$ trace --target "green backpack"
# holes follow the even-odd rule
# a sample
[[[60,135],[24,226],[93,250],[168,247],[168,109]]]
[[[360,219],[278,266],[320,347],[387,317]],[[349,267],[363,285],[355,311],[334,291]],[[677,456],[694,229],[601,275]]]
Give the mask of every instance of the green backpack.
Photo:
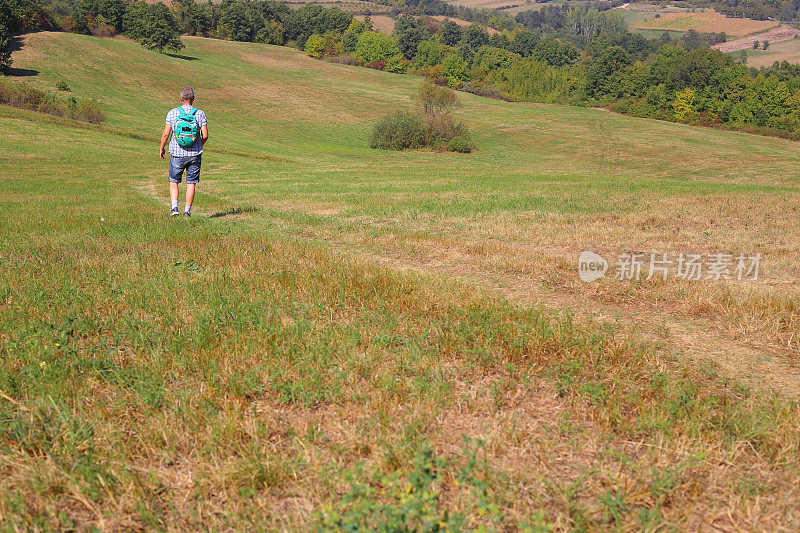
[[[189,148],[196,142],[200,128],[199,127],[195,115],[198,109],[192,108],[188,113],[181,107],[181,112],[177,119],[174,133],[177,141],[178,145],[184,148]]]

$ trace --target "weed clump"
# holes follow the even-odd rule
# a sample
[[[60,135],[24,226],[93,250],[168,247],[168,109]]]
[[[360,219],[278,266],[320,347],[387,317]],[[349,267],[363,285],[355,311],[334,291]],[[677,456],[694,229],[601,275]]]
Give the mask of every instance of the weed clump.
[[[78,100],[73,97],[64,99],[21,83],[11,83],[0,79],[0,103],[13,107],[35,111],[59,117],[64,117],[96,124],[104,122],[106,118],[105,114],[95,100]]]
[[[456,122],[452,113],[460,104],[455,92],[448,88],[437,85],[428,79],[414,97],[416,111],[399,110],[381,119],[374,127],[370,142],[371,148],[398,150],[432,147],[437,150],[470,153],[474,147],[467,126],[462,122]]]

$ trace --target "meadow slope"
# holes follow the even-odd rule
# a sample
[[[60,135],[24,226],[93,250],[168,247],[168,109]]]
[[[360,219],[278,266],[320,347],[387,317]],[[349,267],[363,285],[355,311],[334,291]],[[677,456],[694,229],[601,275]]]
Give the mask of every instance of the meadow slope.
[[[797,144],[789,141],[621,116],[594,109],[500,102],[464,94],[461,113],[479,146],[473,154],[374,151],[366,147],[371,124],[409,101],[421,79],[320,62],[287,48],[186,37],[180,56],[157,55],[126,40],[38,32],[25,37],[13,66],[34,72],[23,81],[47,90],[64,81],[78,98],[97,98],[110,118],[101,128],[0,107],[0,455],[0,524],[23,528],[93,524],[102,528],[250,528],[301,529],[400,523],[489,528],[791,530],[800,527],[797,479],[800,438],[798,351],[800,328]],[[590,285],[579,282],[575,260],[587,248],[612,259],[622,252],[763,254],[761,275],[754,281],[616,281],[612,274]],[[210,121],[210,138],[193,219],[168,220],[165,165],[155,154],[164,116],[184,83],[193,85]]]

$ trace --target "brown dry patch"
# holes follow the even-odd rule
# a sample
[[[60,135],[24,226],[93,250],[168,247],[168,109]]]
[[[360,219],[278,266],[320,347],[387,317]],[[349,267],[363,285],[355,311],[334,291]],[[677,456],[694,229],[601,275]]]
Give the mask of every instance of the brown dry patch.
[[[386,15],[371,15],[370,18],[374,30],[378,31],[387,35],[391,35],[394,29],[395,23],[394,19]],[[363,22],[366,18],[365,15],[356,15],[355,18]]]
[[[19,62],[26,63],[30,61],[35,61],[40,59],[45,56],[41,51],[40,42],[44,39],[46,39],[49,32],[38,32],[36,33],[31,33],[19,36],[20,44],[20,48],[12,53],[12,62],[16,63]]]
[[[761,33],[756,37],[762,42],[766,40],[773,44],[777,42],[794,39],[794,36],[800,34],[800,30],[787,26],[782,25],[765,33]],[[729,52],[752,49],[755,36],[733,40],[712,46],[722,52]]]
[[[668,30],[684,31],[692,29],[702,33],[715,33],[724,32],[728,35],[739,37],[761,32],[776,27],[780,23],[773,21],[759,21],[741,18],[730,18],[720,13],[710,10],[703,13],[698,12],[692,13],[664,13],[660,17],[641,22],[635,26],[639,29]]]
[[[753,387],[775,390],[788,397],[800,398],[800,370],[799,359],[800,315],[795,311],[800,293],[793,283],[799,268],[797,257],[800,234],[784,213],[800,208],[797,198],[779,197],[752,206],[749,194],[707,197],[704,204],[691,197],[654,199],[647,209],[620,214],[573,215],[511,214],[443,219],[432,216],[375,218],[355,215],[345,220],[362,228],[347,234],[326,224],[302,228],[282,219],[283,228],[296,237],[322,239],[395,268],[455,277],[494,291],[526,306],[544,305],[555,310],[571,309],[584,322],[610,322],[618,333],[662,345],[689,360],[711,360],[721,365],[726,373]],[[631,251],[670,253],[763,253],[766,264],[758,281],[728,282],[649,282],[634,284],[612,280],[587,285],[578,280],[575,266],[579,253],[588,247],[614,262],[616,254]]]
[[[442,22],[449,20],[457,24],[462,27],[468,27],[474,23],[460,19],[448,17],[441,15],[435,15],[430,17],[435,20]],[[501,33],[494,28],[489,27],[485,27],[486,31],[491,35],[495,35]]]
[[[278,209],[286,211],[294,211],[315,216],[326,217],[337,215],[349,205],[345,204],[332,202],[309,202],[283,201],[271,204],[271,206],[277,206]]]

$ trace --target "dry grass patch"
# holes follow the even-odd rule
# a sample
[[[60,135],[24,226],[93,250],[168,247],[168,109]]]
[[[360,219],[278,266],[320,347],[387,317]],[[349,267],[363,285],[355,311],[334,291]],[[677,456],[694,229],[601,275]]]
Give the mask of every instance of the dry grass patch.
[[[711,10],[703,12],[687,13],[664,13],[659,17],[637,23],[633,28],[638,29],[686,31],[692,29],[702,33],[718,33],[723,32],[730,36],[741,37],[762,32],[777,27],[780,23],[773,21],[759,21],[742,18],[731,18]]]

